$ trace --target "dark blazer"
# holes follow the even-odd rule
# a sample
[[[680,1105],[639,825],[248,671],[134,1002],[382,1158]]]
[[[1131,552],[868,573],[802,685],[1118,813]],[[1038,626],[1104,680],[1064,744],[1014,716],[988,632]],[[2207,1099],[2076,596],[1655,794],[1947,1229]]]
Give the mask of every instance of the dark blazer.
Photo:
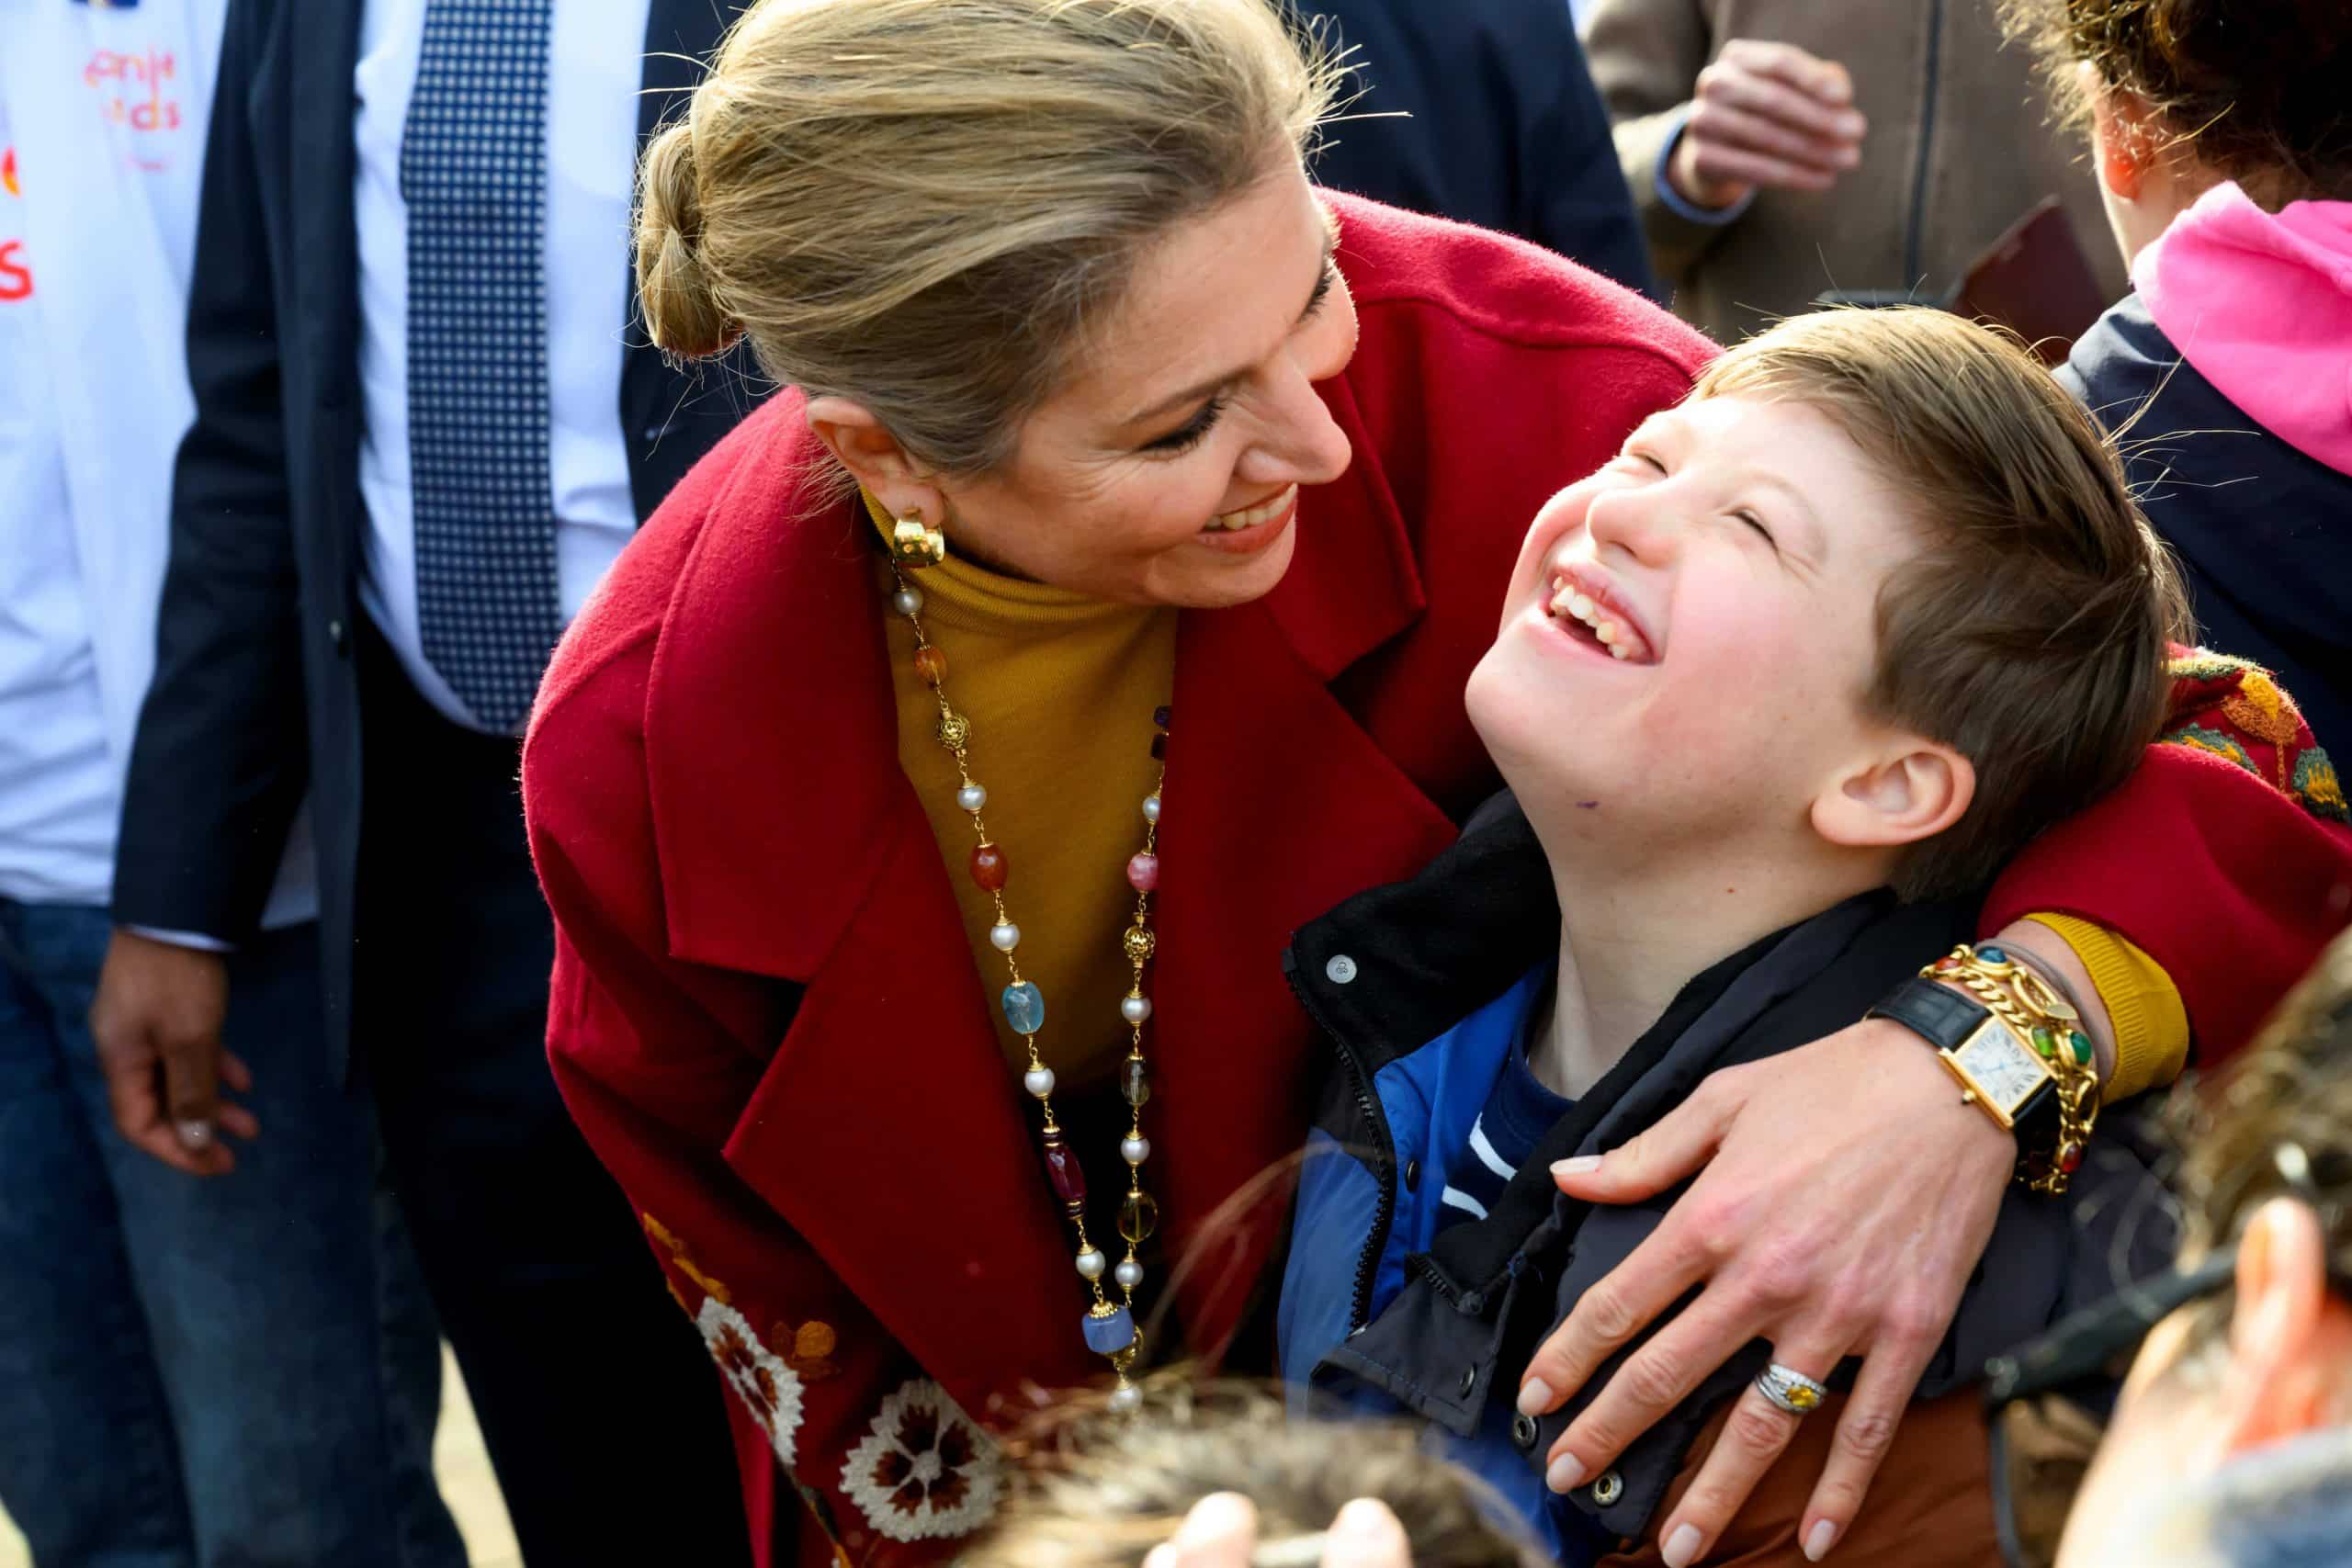
[[[1421,0],[1302,0],[1301,11],[1346,57],[1359,98],[1345,107],[1348,117],[1329,127],[1313,174],[1321,184],[1394,205],[1519,235],[1661,300],[1645,240],[1618,163],[1609,118],[1592,82],[1566,0],[1462,0],[1442,7]]]
[[[361,410],[352,90],[364,0],[236,0],[227,16],[203,185],[190,307],[188,361],[197,414],[178,457],[157,670],[141,720],[129,774],[113,908],[119,922],[240,939],[254,930],[305,788],[313,797],[330,1046],[339,1059],[348,1042],[356,879],[361,813],[359,687],[353,659],[365,514],[357,484]],[[681,375],[653,351],[632,310],[618,396],[639,518],[749,408],[740,378],[718,369]],[[677,106],[737,6],[706,0],[653,0],[646,38],[640,137]]]

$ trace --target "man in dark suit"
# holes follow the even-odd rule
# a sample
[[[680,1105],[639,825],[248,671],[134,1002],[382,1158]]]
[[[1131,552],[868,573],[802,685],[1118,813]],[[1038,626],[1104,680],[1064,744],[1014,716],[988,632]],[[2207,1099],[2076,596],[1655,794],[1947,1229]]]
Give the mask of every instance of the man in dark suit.
[[[1299,0],[1301,14],[1347,54],[1358,96],[1331,128],[1312,171],[1320,183],[1396,205],[1519,235],[1661,300],[1638,221],[1617,161],[1609,119],[1594,87],[1566,0],[1462,0],[1442,7],[1420,0]]]
[[[741,1563],[748,1549],[719,1386],[691,1324],[669,1303],[635,1218],[565,1116],[543,1056],[552,931],[523,839],[516,739],[552,643],[641,519],[749,404],[734,378],[682,378],[662,364],[632,321],[627,232],[637,147],[689,86],[737,6],[684,0],[233,0],[228,20],[201,199],[188,348],[198,416],[178,457],[157,667],[133,751],[101,1002],[123,1130],[200,1145],[218,1136],[219,1027],[228,983],[220,951],[248,942],[305,790],[314,809],[330,1048],[378,1100],[385,1154],[529,1562]]]

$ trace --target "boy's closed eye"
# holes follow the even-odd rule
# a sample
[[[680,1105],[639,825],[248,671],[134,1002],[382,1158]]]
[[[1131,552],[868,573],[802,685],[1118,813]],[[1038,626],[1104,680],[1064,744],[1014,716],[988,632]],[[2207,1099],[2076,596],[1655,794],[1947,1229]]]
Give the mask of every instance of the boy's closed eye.
[[[1649,477],[1666,477],[1670,471],[1664,461],[1649,450],[1628,446],[1617,459]],[[1752,507],[1739,506],[1732,509],[1726,515],[1745,525],[1777,552],[1779,546],[1773,531]]]

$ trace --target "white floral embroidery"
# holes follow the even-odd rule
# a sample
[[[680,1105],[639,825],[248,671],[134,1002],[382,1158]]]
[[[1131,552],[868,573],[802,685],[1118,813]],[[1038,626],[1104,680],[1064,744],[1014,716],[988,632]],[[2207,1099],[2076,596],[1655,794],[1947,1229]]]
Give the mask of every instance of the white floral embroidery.
[[[913,1379],[886,1399],[866,1437],[852,1450],[842,1472],[842,1489],[883,1536],[902,1542],[962,1535],[979,1528],[994,1511],[1003,1483],[999,1455],[993,1440],[966,1416],[937,1382]]]
[[[796,1437],[803,1419],[803,1383],[798,1375],[761,1343],[748,1321],[735,1309],[713,1295],[706,1298],[695,1320],[712,1356],[727,1380],[768,1438],[780,1461],[788,1469],[795,1462]]]

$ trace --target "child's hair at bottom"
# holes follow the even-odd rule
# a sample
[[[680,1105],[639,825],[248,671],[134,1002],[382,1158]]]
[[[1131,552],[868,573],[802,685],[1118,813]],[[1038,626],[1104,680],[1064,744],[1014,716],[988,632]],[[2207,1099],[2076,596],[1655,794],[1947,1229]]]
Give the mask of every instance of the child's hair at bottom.
[[[1018,1464],[1012,1490],[990,1530],[957,1559],[963,1568],[1136,1568],[1152,1548],[1170,1540],[1193,1505],[1215,1493],[1238,1493],[1258,1510],[1260,1550],[1322,1534],[1345,1503],[1368,1495],[1387,1504],[1404,1528],[1416,1568],[1541,1568],[1549,1559],[1518,1539],[1506,1504],[1468,1473],[1422,1450],[1414,1427],[1396,1423],[1287,1419],[1278,1397],[1253,1384],[1193,1382],[1180,1369],[1148,1382],[1142,1408],[1128,1416],[1112,1414],[1098,1398],[1080,1398],[1048,1414],[1011,1444]]]

